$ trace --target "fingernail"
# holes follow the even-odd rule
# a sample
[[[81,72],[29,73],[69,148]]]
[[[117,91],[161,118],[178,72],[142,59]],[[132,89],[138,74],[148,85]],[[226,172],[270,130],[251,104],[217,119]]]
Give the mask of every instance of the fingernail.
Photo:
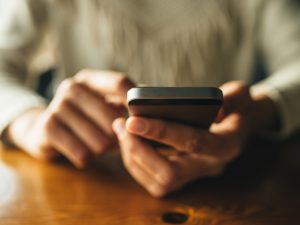
[[[118,137],[122,136],[125,130],[125,126],[123,122],[119,121],[115,121],[113,124],[113,128]]]
[[[135,119],[129,123],[127,128],[128,128],[129,131],[133,133],[140,134],[144,134],[146,130],[146,126],[145,122],[140,119]]]

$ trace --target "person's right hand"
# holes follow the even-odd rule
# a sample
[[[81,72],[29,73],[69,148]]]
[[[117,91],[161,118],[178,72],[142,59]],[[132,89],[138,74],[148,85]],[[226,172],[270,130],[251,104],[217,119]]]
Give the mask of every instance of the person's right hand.
[[[126,92],[135,85],[122,74],[109,71],[101,71],[83,70],[73,77],[62,82],[58,89],[54,98],[46,109],[33,109],[28,111],[15,120],[8,128],[6,132],[7,139],[18,147],[24,150],[34,157],[39,159],[50,160],[59,155],[62,155],[69,159],[76,167],[84,167],[92,155],[98,155],[103,153],[115,143],[116,139],[112,130],[112,122],[117,118],[124,114],[126,98]],[[108,99],[114,99],[114,101],[108,101]]]

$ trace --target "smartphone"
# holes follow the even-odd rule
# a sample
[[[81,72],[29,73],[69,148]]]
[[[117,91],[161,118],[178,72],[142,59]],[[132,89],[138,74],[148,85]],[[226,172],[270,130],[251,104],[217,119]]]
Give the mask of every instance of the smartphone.
[[[127,94],[127,101],[129,109],[129,116],[136,116],[160,119],[170,121],[191,125],[204,129],[208,129],[215,119],[219,110],[223,103],[223,93],[219,88],[213,87],[137,87],[129,90]]]

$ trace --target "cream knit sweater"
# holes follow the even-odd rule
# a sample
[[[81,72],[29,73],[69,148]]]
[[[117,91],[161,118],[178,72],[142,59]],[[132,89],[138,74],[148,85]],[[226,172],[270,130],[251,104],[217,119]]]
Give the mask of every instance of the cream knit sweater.
[[[218,86],[227,81],[239,79],[252,85],[258,59],[265,64],[267,78],[259,83],[252,86],[252,91],[263,93],[271,97],[277,105],[284,125],[279,133],[284,136],[295,130],[300,124],[300,9],[294,1],[289,0],[142,0],[0,0],[0,133],[14,119],[28,109],[46,104],[45,100],[38,96],[33,90],[33,85],[37,79],[34,68],[43,69],[49,66],[55,66],[58,70],[55,82],[56,86],[65,78],[74,75],[83,68],[104,69],[123,71],[138,83],[163,86]],[[51,45],[44,53],[43,46],[50,41]]]

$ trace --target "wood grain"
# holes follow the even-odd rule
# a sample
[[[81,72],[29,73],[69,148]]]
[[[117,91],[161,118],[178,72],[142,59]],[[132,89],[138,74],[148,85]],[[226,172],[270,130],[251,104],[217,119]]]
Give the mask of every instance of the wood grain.
[[[222,177],[200,180],[190,185],[180,192],[166,198],[158,200],[151,197],[131,179],[123,167],[118,154],[112,154],[100,159],[87,169],[78,171],[65,161],[51,163],[38,162],[20,151],[12,149],[2,149],[0,157],[0,225],[34,225],[38,224],[49,225],[57,224],[62,225],[106,224],[110,225],[119,224],[125,225],[146,224],[168,224],[166,220],[183,219],[182,224],[225,225],[269,225],[300,225],[300,187],[299,183],[300,171],[300,134],[290,140],[283,143],[267,143],[255,140],[245,151],[242,157],[232,164]]]

